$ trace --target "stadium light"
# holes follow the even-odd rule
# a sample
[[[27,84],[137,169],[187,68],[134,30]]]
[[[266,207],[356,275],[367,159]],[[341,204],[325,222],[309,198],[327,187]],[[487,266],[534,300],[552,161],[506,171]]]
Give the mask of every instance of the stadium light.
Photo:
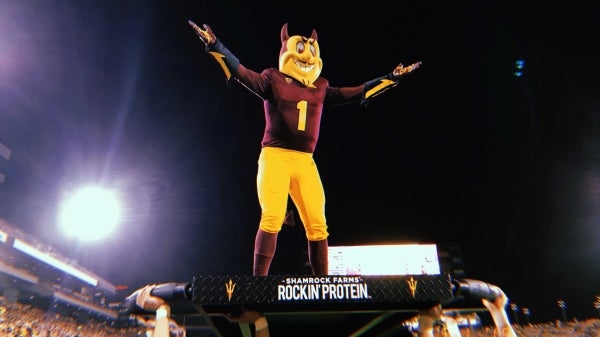
[[[513,303],[512,302],[510,306],[513,311],[515,320],[515,323],[518,325],[520,325],[519,320],[519,315],[518,317],[519,309],[519,308],[517,304]]]
[[[76,277],[89,284],[93,286],[98,286],[99,281],[95,278],[81,271],[76,268],[65,263],[41,251],[21,240],[15,239],[12,247],[18,250],[51,266],[69,274]]]
[[[530,326],[530,320],[531,312],[529,308],[524,307],[523,306],[522,311],[526,318],[528,326],[529,324]]]
[[[63,230],[67,235],[74,236],[85,241],[97,240],[103,238],[112,232],[117,225],[120,217],[120,207],[117,199],[113,192],[100,187],[91,186],[83,188],[72,195],[64,204],[59,215],[59,223]]]
[[[566,310],[566,302],[564,300],[560,299],[558,301],[557,299],[557,304],[561,310],[562,312],[563,317],[563,321],[565,322],[567,321]]]

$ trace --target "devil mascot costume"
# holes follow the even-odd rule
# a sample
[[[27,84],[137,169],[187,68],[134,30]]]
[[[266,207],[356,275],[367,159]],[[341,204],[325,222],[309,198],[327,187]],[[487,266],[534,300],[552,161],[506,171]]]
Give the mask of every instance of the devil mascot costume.
[[[308,255],[314,276],[328,274],[328,228],[325,215],[325,193],[313,155],[319,135],[321,117],[324,107],[340,105],[356,102],[364,103],[369,99],[396,85],[401,77],[417,69],[422,63],[417,62],[405,67],[401,64],[388,74],[354,87],[331,87],[328,80],[320,76],[323,66],[316,30],[308,37],[288,34],[288,25],[284,24],[281,30],[281,49],[279,55],[279,69],[269,68],[259,73],[245,67],[224,45],[206,23],[201,27],[189,21],[196,34],[205,45],[206,51],[211,54],[221,67],[229,84],[233,78],[263,100],[265,126],[258,163],[257,184],[258,199],[261,207],[261,217],[255,240],[253,270],[254,277],[268,275],[270,266],[275,253],[278,234],[282,227],[287,208],[288,194],[296,207],[308,238]]]

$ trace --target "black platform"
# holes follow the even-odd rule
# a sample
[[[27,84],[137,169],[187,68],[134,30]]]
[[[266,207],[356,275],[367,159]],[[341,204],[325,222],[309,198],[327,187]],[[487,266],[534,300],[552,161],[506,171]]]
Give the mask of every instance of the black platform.
[[[240,312],[242,308],[254,309],[263,312],[267,318],[272,337],[319,336],[325,334],[329,337],[375,337],[402,336],[398,331],[404,322],[416,316],[420,310],[440,303],[445,309],[470,310],[484,310],[479,298],[489,296],[489,286],[484,282],[473,280],[461,281],[453,280],[449,274],[439,275],[366,276],[312,276],[276,275],[260,277],[248,276],[196,276],[187,287],[188,299],[172,302],[172,316],[177,322],[186,326],[188,337],[249,337],[254,335],[251,326],[229,322],[225,315]]]

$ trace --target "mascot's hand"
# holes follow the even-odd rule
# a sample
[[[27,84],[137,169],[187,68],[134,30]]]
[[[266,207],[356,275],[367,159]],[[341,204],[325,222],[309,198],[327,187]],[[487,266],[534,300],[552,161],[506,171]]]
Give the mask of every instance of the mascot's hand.
[[[198,36],[201,40],[203,42],[204,42],[207,47],[212,46],[216,41],[216,37],[212,30],[208,25],[204,24],[203,25],[204,29],[200,28],[197,24],[190,20],[188,20],[188,22]]]
[[[421,61],[420,61],[405,67],[401,63],[394,69],[392,73],[395,79],[399,79],[402,76],[406,74],[410,73],[419,68],[422,63]]]

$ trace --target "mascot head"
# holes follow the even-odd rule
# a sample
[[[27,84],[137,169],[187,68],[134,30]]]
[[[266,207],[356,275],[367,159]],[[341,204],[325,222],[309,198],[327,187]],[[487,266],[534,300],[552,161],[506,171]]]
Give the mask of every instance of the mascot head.
[[[314,29],[310,38],[298,35],[289,36],[286,22],[281,29],[281,41],[282,45],[279,57],[279,70],[283,73],[295,79],[308,87],[314,87],[313,83],[319,77],[323,65],[320,56],[320,51],[317,39],[317,34]]]

